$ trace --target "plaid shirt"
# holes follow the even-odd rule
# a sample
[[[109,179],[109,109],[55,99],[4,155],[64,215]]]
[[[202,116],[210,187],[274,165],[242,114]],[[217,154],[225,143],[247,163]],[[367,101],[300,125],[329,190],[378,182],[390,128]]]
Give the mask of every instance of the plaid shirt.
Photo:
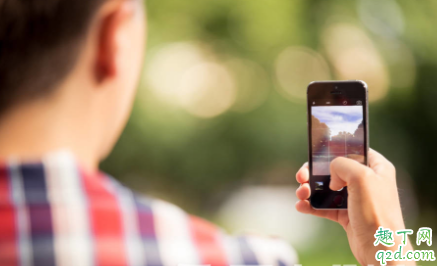
[[[93,265],[110,266],[138,265],[157,266],[163,265],[176,266],[180,264],[221,266],[234,265],[293,265],[297,259],[294,251],[285,243],[276,239],[253,237],[230,237],[215,226],[201,219],[187,214],[174,205],[158,200],[140,197],[110,177],[102,173],[91,174],[82,170],[69,153],[57,153],[46,156],[41,162],[29,163],[22,163],[12,160],[0,163],[0,266],[7,266],[46,266],[59,265],[84,266]]]

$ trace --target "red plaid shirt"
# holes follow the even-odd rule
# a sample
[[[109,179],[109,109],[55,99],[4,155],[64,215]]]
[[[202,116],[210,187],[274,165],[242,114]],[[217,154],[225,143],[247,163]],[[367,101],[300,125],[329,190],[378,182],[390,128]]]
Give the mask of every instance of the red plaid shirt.
[[[1,163],[0,168],[0,266],[48,266],[57,265],[86,266],[90,265],[113,266],[137,265],[158,266],[163,265],[176,266],[180,264],[221,266],[234,265],[293,265],[296,261],[296,255],[288,245],[279,240],[255,237],[231,237],[212,224],[201,219],[187,214],[174,205],[159,200],[141,197],[103,173],[89,174],[80,169],[71,155],[67,153],[56,153],[45,157],[41,162],[23,164],[13,160]]]

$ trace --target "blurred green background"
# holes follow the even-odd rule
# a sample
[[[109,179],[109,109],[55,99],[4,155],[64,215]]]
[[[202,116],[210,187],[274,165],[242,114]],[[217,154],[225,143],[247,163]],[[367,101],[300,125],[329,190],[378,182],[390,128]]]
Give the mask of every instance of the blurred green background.
[[[370,144],[395,164],[398,171],[398,183],[407,227],[416,230],[423,226],[437,228],[437,180],[435,170],[437,159],[437,91],[435,87],[437,83],[437,1],[377,0],[187,0],[147,0],[149,37],[144,71],[131,119],[113,153],[102,165],[103,169],[140,192],[175,203],[189,212],[216,222],[232,233],[238,229],[259,231],[266,234],[278,234],[290,241],[298,252],[302,265],[352,264],[356,262],[349,249],[345,233],[334,223],[298,214],[294,209],[295,173],[307,159],[306,85],[314,80],[362,79],[368,83],[370,100]],[[432,265],[423,261],[420,265]]]

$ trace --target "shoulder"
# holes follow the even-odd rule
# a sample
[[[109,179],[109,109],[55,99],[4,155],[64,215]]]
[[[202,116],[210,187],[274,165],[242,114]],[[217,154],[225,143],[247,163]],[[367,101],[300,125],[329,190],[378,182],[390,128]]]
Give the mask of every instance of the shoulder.
[[[188,214],[176,205],[160,200],[136,196],[139,208],[153,215],[153,230],[158,243],[164,264],[169,264],[176,265],[182,263],[191,263],[201,265],[274,265],[282,266],[297,264],[297,254],[288,243],[278,238],[249,235],[232,236],[228,234],[222,229],[214,224],[201,218]]]
[[[128,231],[131,239],[136,239],[137,248],[142,249],[151,264],[156,265],[180,265],[178,264],[223,266],[238,265],[266,265],[285,266],[294,265],[297,261],[297,255],[289,244],[280,239],[251,235],[244,235],[232,236],[216,225],[206,220],[187,213],[178,206],[164,201],[136,194],[114,181],[113,186],[119,197],[126,221],[125,225],[129,225]]]

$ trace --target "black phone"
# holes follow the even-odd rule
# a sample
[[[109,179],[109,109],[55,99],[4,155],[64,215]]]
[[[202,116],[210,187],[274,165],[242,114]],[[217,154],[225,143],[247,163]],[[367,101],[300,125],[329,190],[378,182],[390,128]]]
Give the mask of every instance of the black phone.
[[[310,176],[309,180],[311,191],[310,203],[314,209],[347,209],[347,187],[337,191],[333,191],[329,188],[330,178],[330,165],[331,161],[340,156],[350,158],[367,165],[367,159],[369,143],[368,134],[368,92],[366,83],[362,81],[317,81],[309,84],[307,92],[308,135],[309,141],[309,170]]]

